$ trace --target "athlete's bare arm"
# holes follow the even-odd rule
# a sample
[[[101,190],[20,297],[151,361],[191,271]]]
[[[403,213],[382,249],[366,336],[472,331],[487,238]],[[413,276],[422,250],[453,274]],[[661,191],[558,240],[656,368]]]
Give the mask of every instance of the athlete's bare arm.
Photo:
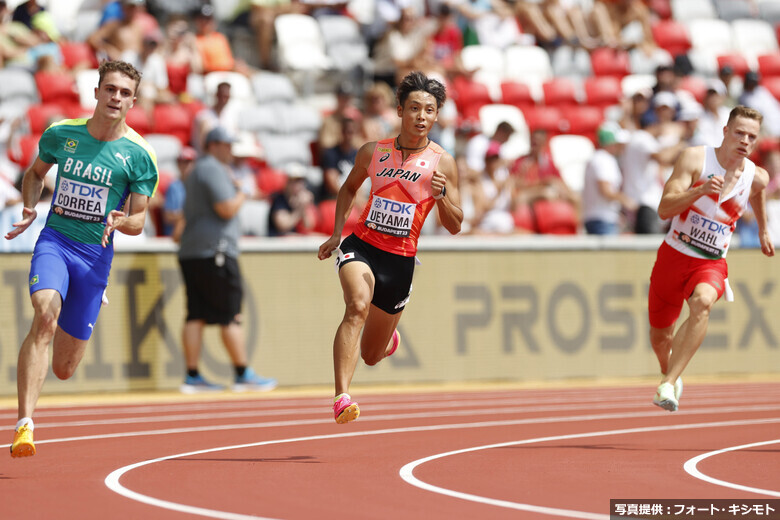
[[[760,167],[756,167],[750,194],[749,201],[754,213],[758,227],[758,234],[760,241],[762,253],[769,257],[774,256],[774,246],[767,228],[766,203],[766,187],[769,181],[769,175],[767,171]]]
[[[705,154],[705,146],[686,148],[676,162],[671,176],[666,183],[658,209],[658,214],[661,219],[668,219],[683,212],[700,197],[712,194],[719,194],[723,186],[723,178],[719,176],[711,176],[705,184],[692,189],[695,182],[700,176]]]
[[[432,187],[432,192],[437,196],[446,186],[445,196],[436,201],[440,222],[452,235],[456,234],[461,230],[461,226],[463,219],[463,212],[460,206],[460,199],[458,185],[458,175],[456,163],[452,156],[448,153],[442,154],[442,156],[433,175],[431,183]]]
[[[335,223],[334,230],[330,238],[319,247],[318,258],[321,260],[328,259],[341,242],[341,235],[345,224],[354,204],[356,195],[368,175],[368,170],[376,145],[376,141],[366,143],[358,150],[354,166],[338,192],[335,214]]]
[[[44,185],[44,180],[52,164],[44,162],[37,156],[35,161],[25,172],[22,183],[23,208],[22,213],[22,220],[13,223],[14,229],[6,234],[5,238],[9,240],[14,238],[24,232],[34,221],[37,216],[36,206],[39,201]]]
[[[101,243],[103,247],[107,246],[110,240],[111,233],[116,230],[128,235],[138,235],[143,231],[149,200],[148,196],[133,192],[131,192],[125,207],[128,209],[127,213],[124,211],[112,210],[106,218],[106,225]]]

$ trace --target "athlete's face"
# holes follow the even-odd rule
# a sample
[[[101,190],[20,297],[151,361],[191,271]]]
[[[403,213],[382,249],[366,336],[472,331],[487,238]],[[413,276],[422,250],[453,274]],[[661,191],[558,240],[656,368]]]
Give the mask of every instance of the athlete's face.
[[[111,72],[106,74],[100,86],[95,89],[95,97],[97,101],[96,111],[110,118],[115,119],[124,118],[136,99],[135,94],[136,85],[133,79],[119,72]]]
[[[428,134],[436,120],[438,115],[438,110],[436,100],[430,93],[422,91],[412,91],[406,99],[404,106],[398,106],[397,111],[402,120],[401,123],[403,131],[413,137],[422,137]]]
[[[740,116],[733,119],[724,129],[724,138],[722,146],[727,149],[730,153],[734,153],[742,157],[749,157],[753,152],[757,144],[760,130],[760,124],[756,120]]]

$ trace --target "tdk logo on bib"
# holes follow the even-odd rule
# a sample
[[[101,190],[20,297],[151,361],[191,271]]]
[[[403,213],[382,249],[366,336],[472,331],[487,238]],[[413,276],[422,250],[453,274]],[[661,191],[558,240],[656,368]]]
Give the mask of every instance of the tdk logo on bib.
[[[62,179],[53,205],[56,213],[63,216],[89,222],[101,222],[104,217],[108,188],[104,186],[98,186],[67,179]]]
[[[415,212],[416,204],[412,203],[405,203],[375,196],[371,209],[365,221],[365,225],[382,233],[400,237],[407,237],[409,236]]]

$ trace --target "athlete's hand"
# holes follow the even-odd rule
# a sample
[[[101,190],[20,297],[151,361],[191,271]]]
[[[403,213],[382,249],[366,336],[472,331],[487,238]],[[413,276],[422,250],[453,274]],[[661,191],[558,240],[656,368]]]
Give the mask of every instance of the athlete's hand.
[[[446,185],[447,177],[446,175],[438,170],[434,170],[433,175],[431,181],[432,193],[434,196],[438,196]]]
[[[708,179],[708,180],[702,187],[704,195],[716,194],[720,194],[722,190],[724,182],[723,177],[714,175]]]
[[[102,237],[101,244],[104,248],[107,246],[110,240],[111,234],[120,224],[122,218],[127,216],[124,212],[117,210],[112,210],[109,214],[106,219],[106,226]]]
[[[332,252],[337,249],[340,242],[340,237],[336,236],[332,236],[319,247],[318,254],[318,259],[323,260],[332,257]]]
[[[34,208],[23,207],[22,214],[22,220],[19,221],[12,224],[14,228],[5,235],[6,240],[11,240],[22,233],[33,223],[37,216],[37,210]]]
[[[760,241],[762,253],[766,255],[764,256],[770,257],[774,256],[775,252],[774,246],[770,236],[769,232],[765,230],[760,236]]]

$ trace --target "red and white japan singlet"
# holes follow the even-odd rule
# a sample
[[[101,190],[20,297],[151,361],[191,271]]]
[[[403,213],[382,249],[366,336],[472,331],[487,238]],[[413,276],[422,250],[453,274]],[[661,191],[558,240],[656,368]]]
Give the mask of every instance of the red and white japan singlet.
[[[744,159],[744,170],[729,194],[703,196],[698,199],[686,210],[674,217],[670,229],[665,238],[666,243],[681,253],[695,258],[710,259],[725,258],[737,221],[746,209],[750,195],[756,166],[752,161]],[[713,175],[725,176],[725,169],[719,164],[713,148],[707,146],[700,178],[693,184],[694,188],[703,184]]]
[[[371,195],[354,230],[354,234],[365,242],[385,251],[407,257],[416,256],[417,244],[422,226],[427,216],[435,204],[431,186],[432,176],[444,151],[440,146],[431,141],[425,149],[418,153],[410,154],[404,162],[401,150],[396,149],[394,138],[378,141],[368,168],[368,173],[371,180]]]

